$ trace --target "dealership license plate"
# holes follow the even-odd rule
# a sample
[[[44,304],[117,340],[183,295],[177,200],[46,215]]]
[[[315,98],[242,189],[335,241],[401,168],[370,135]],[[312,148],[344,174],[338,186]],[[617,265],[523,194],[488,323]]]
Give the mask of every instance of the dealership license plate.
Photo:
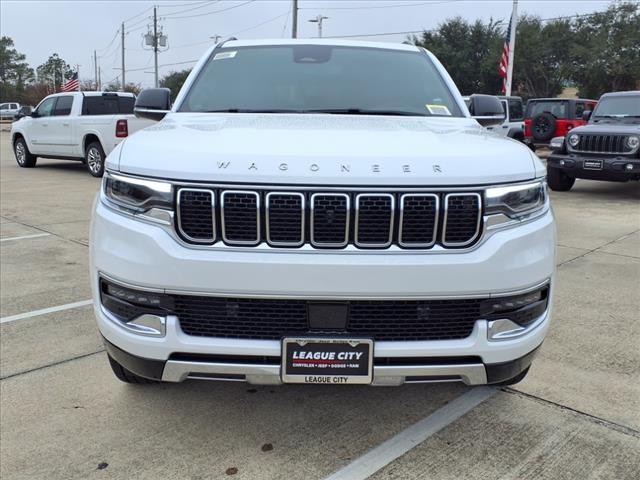
[[[282,382],[287,383],[333,384],[370,384],[372,379],[373,342],[371,339],[339,339],[317,338],[283,338],[282,371]]]
[[[598,170],[602,170],[603,166],[603,161],[601,160],[585,160],[583,163],[583,168],[585,169]]]

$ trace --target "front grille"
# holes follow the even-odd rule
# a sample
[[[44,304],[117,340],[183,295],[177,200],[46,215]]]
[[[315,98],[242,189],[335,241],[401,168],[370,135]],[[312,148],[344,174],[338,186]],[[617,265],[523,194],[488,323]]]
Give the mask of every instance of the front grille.
[[[624,154],[632,153],[632,150],[626,145],[627,136],[623,135],[607,135],[579,134],[579,142],[573,150],[589,153],[601,153]]]
[[[350,244],[360,248],[386,248],[394,244],[403,248],[416,248],[427,249],[439,244],[448,248],[470,247],[480,237],[482,225],[482,196],[476,192],[400,192],[396,193],[378,192],[333,192],[207,189],[185,188],[178,189],[177,230],[187,243],[214,245],[217,241],[232,246],[255,246],[264,242],[273,247],[300,247],[307,243],[316,248],[343,248]]]
[[[285,336],[305,335],[314,334],[308,326],[306,300],[279,299],[256,299],[178,296],[174,296],[175,312],[179,319],[182,330],[188,335],[210,337],[278,340]],[[477,299],[468,300],[398,301],[349,301],[349,312],[346,329],[341,329],[338,333],[346,335],[365,336],[378,340],[438,340],[466,338],[472,333],[475,321],[481,318],[480,310],[483,300]]]

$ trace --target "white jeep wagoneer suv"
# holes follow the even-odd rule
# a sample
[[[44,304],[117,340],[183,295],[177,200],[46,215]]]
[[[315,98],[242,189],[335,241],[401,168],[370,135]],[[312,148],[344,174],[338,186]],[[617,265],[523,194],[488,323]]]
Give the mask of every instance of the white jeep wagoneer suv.
[[[172,106],[168,89],[142,91],[136,102],[136,115],[162,121],[121,142],[108,157],[102,189],[95,204],[91,237],[91,278],[97,319],[115,376],[126,382],[181,381],[187,378],[245,381],[254,384],[305,383],[396,385],[413,382],[461,381],[469,385],[515,383],[524,377],[549,328],[555,269],[555,225],[545,186],[545,167],[523,143],[488,132],[482,125],[500,124],[502,109],[496,97],[473,96],[473,119],[450,76],[432,54],[416,45],[308,40],[226,41],[208,51],[193,70]]]

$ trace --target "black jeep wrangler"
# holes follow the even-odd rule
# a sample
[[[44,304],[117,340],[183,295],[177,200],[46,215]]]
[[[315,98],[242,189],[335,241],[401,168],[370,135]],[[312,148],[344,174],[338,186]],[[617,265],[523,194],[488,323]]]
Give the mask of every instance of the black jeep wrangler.
[[[572,129],[561,143],[552,142],[553,153],[547,158],[547,181],[550,188],[556,191],[569,191],[577,178],[611,181],[619,181],[640,180],[640,91],[609,93],[603,95],[593,112],[585,111],[583,115],[588,124]]]

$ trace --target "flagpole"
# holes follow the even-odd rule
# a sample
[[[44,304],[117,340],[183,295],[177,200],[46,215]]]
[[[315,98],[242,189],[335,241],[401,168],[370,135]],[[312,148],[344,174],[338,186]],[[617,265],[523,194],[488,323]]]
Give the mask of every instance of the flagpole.
[[[507,77],[506,90],[505,95],[510,96],[512,92],[513,70],[514,66],[515,54],[516,32],[517,28],[517,8],[518,0],[513,0],[513,10],[512,15],[510,36],[508,66]]]
[[[77,88],[80,93],[81,91],[80,78],[79,73],[79,69],[80,65],[78,64],[76,64],[76,71],[78,83],[78,88]]]

